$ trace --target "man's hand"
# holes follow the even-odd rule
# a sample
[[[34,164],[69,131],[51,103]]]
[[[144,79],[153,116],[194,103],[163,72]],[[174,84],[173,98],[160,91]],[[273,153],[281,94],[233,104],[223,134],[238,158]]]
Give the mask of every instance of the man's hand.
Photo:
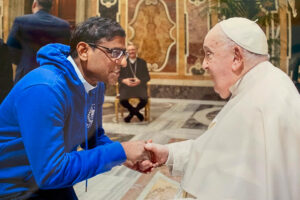
[[[139,161],[148,160],[150,160],[150,153],[145,150],[145,146],[146,142],[144,141],[129,141],[127,142],[123,142],[121,143],[123,147],[127,157],[127,160],[129,160],[135,164],[136,163]]]
[[[154,168],[155,167],[153,163],[149,160],[140,161],[134,164],[132,161],[126,160],[126,163],[125,161],[124,165],[129,168],[137,171],[143,173],[147,173],[151,172]]]
[[[130,87],[134,87],[140,84],[141,80],[140,82],[140,79],[136,78],[126,78],[122,80],[122,84],[123,83],[128,86]]]
[[[132,81],[135,85],[133,86],[135,86],[139,85],[141,81],[140,80],[139,78],[135,77],[135,79],[134,77]]]
[[[142,173],[146,173],[150,172],[154,169],[155,165],[152,163],[151,158],[151,154],[153,154],[145,149],[145,145],[148,143],[152,143],[151,139],[147,141],[133,141],[125,142],[121,143],[125,151],[127,158],[126,162],[123,164],[127,167],[134,170],[138,171]]]
[[[146,168],[152,167],[151,156],[150,152],[146,151],[145,146],[146,142],[144,141],[130,141],[126,142],[123,142],[121,143],[125,152],[127,157],[127,161],[123,164],[126,166],[132,169],[143,172],[144,170],[145,172]],[[140,163],[144,163],[144,164],[140,169],[139,165]],[[148,162],[142,162],[146,160],[150,161]]]

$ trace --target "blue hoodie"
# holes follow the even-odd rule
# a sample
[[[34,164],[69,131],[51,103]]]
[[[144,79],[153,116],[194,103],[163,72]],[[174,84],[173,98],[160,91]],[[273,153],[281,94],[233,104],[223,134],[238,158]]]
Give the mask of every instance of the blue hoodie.
[[[72,65],[67,59],[70,50],[69,46],[58,44],[50,44],[40,49],[37,55],[37,60],[40,67],[27,74],[23,79],[18,82],[0,106],[0,199],[6,198],[8,199],[26,197],[39,188],[44,189],[51,189],[67,187],[101,173],[108,171],[114,166],[122,164],[126,159],[126,155],[122,146],[119,142],[112,142],[104,133],[102,126],[102,106],[104,99],[104,84],[100,82],[94,90],[87,94]],[[95,111],[93,124],[88,130],[87,126],[87,111],[92,98],[95,102]],[[78,145],[82,145],[85,150],[76,152]]]

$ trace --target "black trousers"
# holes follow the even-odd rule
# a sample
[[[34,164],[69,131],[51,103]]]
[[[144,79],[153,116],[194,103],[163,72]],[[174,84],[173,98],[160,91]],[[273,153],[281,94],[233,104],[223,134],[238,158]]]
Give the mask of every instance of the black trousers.
[[[296,84],[298,81],[299,70],[300,60],[300,52],[296,53],[294,53],[293,52],[292,57],[290,61],[290,69],[293,70],[292,79]]]
[[[135,115],[140,110],[145,107],[148,101],[148,99],[145,99],[139,98],[140,102],[138,104],[136,108],[131,105],[128,100],[129,99],[122,99],[121,98],[120,103],[123,107],[127,108],[131,115]]]
[[[57,189],[41,190],[41,189],[35,192],[28,200],[78,200],[77,196],[72,186],[67,188]]]

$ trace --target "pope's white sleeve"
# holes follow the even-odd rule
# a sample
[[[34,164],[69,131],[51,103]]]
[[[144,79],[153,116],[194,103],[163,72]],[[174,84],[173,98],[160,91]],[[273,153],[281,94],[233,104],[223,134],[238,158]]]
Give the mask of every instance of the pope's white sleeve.
[[[174,160],[173,155],[173,151],[170,151],[170,149],[169,145],[165,145],[168,147],[169,151],[168,160],[167,158],[166,165],[170,168],[174,167],[173,166],[173,158]]]
[[[186,164],[188,163],[190,152],[193,141],[194,140],[188,140],[186,141],[169,144],[167,146],[169,150],[169,155],[166,164],[169,168],[170,172],[173,176],[179,176],[183,175],[185,168]]]

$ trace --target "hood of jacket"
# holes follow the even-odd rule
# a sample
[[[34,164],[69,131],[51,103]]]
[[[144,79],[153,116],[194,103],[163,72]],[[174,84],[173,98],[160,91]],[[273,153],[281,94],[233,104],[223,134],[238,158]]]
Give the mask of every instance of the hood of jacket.
[[[54,65],[58,68],[63,71],[69,81],[76,85],[82,85],[82,83],[79,78],[75,71],[74,67],[67,59],[67,58],[70,54],[70,47],[66,45],[57,43],[52,43],[54,44],[49,44],[42,47],[37,53],[37,63],[41,66],[50,65]]]

